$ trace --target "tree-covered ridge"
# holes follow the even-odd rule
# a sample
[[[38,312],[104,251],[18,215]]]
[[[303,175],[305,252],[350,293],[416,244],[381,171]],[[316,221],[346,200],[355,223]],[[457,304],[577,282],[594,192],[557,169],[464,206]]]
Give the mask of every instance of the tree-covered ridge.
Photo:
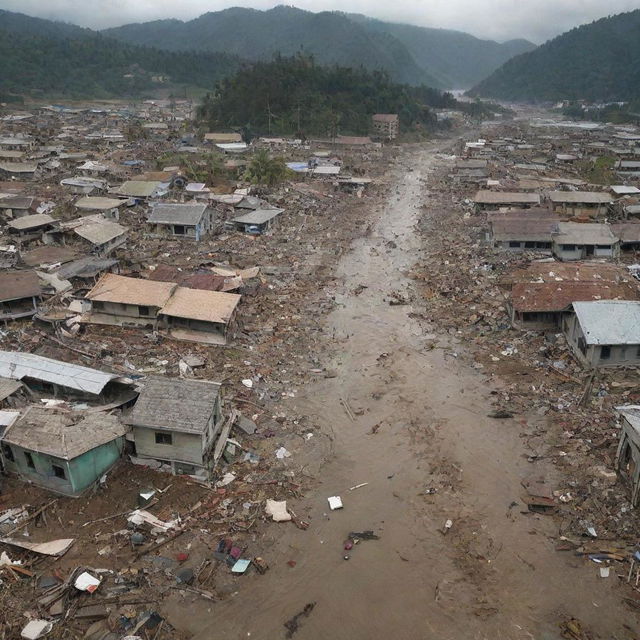
[[[92,32],[78,29],[80,33],[51,37],[40,36],[22,32],[0,30],[0,93],[28,95],[40,95],[85,98],[100,98],[140,95],[167,82],[210,88],[225,75],[239,68],[240,61],[233,56],[223,54],[188,52],[171,52],[150,48],[127,45]]]
[[[225,51],[251,61],[268,61],[277,53],[288,56],[301,52],[312,55],[318,63],[354,67],[363,66],[370,70],[386,70],[395,82],[418,85],[423,84],[440,88],[466,88],[483,78],[513,55],[533,48],[534,44],[522,40],[503,43],[482,40],[460,32],[387,23],[357,15],[334,12],[313,13],[289,6],[279,6],[266,11],[236,7],[205,14],[191,21],[164,20],[128,25],[107,30],[105,34],[130,43],[148,45],[163,41],[163,47],[174,50],[192,50]]]
[[[600,20],[574,29],[550,41],[533,51],[513,58],[472,90],[470,94],[506,100],[524,101],[588,100],[627,100],[640,97],[640,9]]]
[[[329,67],[317,65],[311,57],[296,56],[288,58],[277,57],[270,62],[258,62],[221,81],[215,93],[207,96],[199,111],[199,118],[208,129],[245,128],[253,132],[262,134],[287,135],[296,134],[304,136],[367,135],[371,127],[371,115],[375,113],[399,113],[401,126],[405,130],[415,126],[430,127],[435,126],[435,118],[429,107],[453,108],[458,105],[452,96],[427,87],[412,87],[392,82],[387,73],[361,68]]]

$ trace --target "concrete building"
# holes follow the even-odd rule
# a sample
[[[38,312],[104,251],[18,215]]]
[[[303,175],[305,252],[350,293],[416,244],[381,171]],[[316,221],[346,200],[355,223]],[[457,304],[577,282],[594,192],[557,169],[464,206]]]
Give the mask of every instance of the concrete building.
[[[0,322],[33,316],[37,310],[37,306],[42,294],[39,280],[35,271],[31,270],[5,270],[0,273]]]
[[[399,118],[397,114],[374,114],[372,117],[372,128],[374,136],[390,140],[397,138],[399,131]]]

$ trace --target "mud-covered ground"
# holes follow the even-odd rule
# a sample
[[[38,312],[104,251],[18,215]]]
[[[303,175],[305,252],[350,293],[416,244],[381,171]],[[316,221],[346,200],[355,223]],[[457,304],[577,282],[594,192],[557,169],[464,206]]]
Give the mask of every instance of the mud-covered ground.
[[[61,499],[48,516],[54,534],[78,535],[83,543],[57,562],[65,570],[81,562],[122,571],[141,571],[146,582],[126,595],[150,598],[177,636],[206,640],[245,638],[347,639],[574,638],[638,638],[638,615],[623,599],[638,595],[626,583],[627,563],[612,563],[609,578],[600,578],[599,566],[575,550],[623,549],[627,557],[632,533],[616,526],[595,541],[583,537],[585,525],[607,522],[608,509],[620,504],[597,481],[583,494],[587,476],[572,470],[603,463],[601,455],[572,444],[565,434],[575,412],[591,424],[598,408],[597,399],[586,408],[558,411],[559,398],[569,402],[582,392],[582,378],[558,345],[548,358],[566,360],[566,380],[528,362],[532,341],[504,328],[504,300],[492,293],[491,273],[473,266],[487,261],[456,195],[445,182],[452,142],[439,141],[405,148],[389,164],[379,191],[341,208],[331,206],[332,221],[300,218],[300,232],[253,255],[253,240],[246,240],[243,267],[262,261],[268,248],[278,268],[263,282],[269,289],[258,318],[239,334],[240,351],[226,357],[229,390],[258,421],[257,436],[238,435],[246,449],[260,456],[259,464],[239,461],[228,467],[238,478],[222,489],[205,489],[187,480],[127,467],[113,474],[106,491],[119,498],[112,504],[99,493],[93,505]],[[125,524],[123,518],[88,524],[84,522],[133,507],[138,489],[151,485],[164,490],[152,512],[165,520],[179,515],[188,522],[186,534],[142,558],[117,533]],[[220,538],[229,538],[269,564],[268,572],[232,576],[225,564],[208,564]],[[142,349],[129,349],[125,358],[137,368],[164,367],[173,375],[183,348],[171,343],[169,364],[162,364],[161,348],[149,343]],[[524,485],[575,496],[568,504],[556,500],[556,514],[538,514],[527,509]],[[268,497],[286,500],[291,511],[309,527],[266,521],[262,502]],[[212,595],[212,599],[176,584],[172,574],[180,552],[190,557],[179,561],[198,572],[192,587]],[[47,497],[11,485],[15,498],[41,504]],[[350,533],[371,530],[376,537],[350,547]],[[208,358],[203,377],[224,366],[221,354]],[[511,410],[513,418],[495,419],[487,416],[497,408]],[[344,508],[330,512],[327,497],[341,496]],[[113,347],[108,354],[122,367],[125,356]],[[515,342],[522,357],[500,354]],[[277,460],[274,451],[284,445],[292,456]],[[256,381],[250,393],[239,383],[245,376]],[[291,242],[305,243],[306,253],[295,249]],[[337,232],[341,216],[353,215]],[[288,259],[296,276],[284,271]],[[312,242],[304,233],[312,222]]]

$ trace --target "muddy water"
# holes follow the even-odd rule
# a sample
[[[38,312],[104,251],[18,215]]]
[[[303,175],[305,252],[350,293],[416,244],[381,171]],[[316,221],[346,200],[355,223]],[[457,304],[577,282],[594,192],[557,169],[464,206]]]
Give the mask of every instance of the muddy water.
[[[301,623],[295,639],[369,640],[379,639],[559,638],[558,623],[573,615],[604,638],[634,638],[623,624],[634,625],[634,618],[618,602],[615,579],[599,579],[596,566],[555,551],[550,535],[558,535],[552,519],[521,513],[520,480],[536,472],[554,481],[554,468],[528,463],[519,421],[489,419],[491,385],[476,371],[454,355],[465,347],[437,337],[437,348],[430,349],[435,337],[412,316],[412,304],[389,305],[389,297],[410,292],[411,282],[405,274],[430,238],[420,238],[415,229],[419,206],[430,203],[422,182],[436,156],[428,149],[414,153],[404,167],[393,169],[396,184],[371,233],[357,242],[336,268],[342,285],[335,293],[339,306],[328,320],[325,339],[337,341],[340,353],[331,365],[338,377],[319,381],[305,396],[296,399],[298,411],[311,415],[333,439],[333,454],[321,470],[319,483],[295,508],[311,515],[311,529],[302,532],[289,524],[271,526],[276,535],[268,555],[272,569],[264,576],[246,576],[237,595],[202,612],[192,624],[198,640],[248,638],[272,639],[285,637],[283,623],[311,601],[317,606]],[[345,558],[343,543],[349,531],[376,530],[381,539],[359,543]],[[340,494],[345,508],[330,513],[326,498]],[[441,531],[448,518],[454,524],[445,536]],[[350,491],[350,487],[367,482],[366,486]]]

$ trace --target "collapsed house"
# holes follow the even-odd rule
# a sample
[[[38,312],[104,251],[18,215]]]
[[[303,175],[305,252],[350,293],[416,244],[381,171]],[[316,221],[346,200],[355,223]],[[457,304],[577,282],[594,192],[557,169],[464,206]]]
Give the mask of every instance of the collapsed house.
[[[275,220],[284,210],[275,208],[273,209],[256,209],[232,219],[232,223],[237,230],[252,234],[262,234],[269,230],[273,225]]]
[[[84,413],[63,411],[30,405],[5,431],[2,437],[2,458],[5,471],[19,476],[24,480],[54,492],[73,497],[79,496],[89,487],[98,481],[119,459],[124,449],[125,427],[116,416],[103,412]]]
[[[42,295],[40,282],[35,271],[31,270],[5,270],[0,273],[0,320],[5,321],[34,316],[37,311],[39,301]]]
[[[137,458],[153,460],[169,465],[174,474],[196,474],[211,468],[211,455],[214,443],[220,432],[223,422],[220,384],[207,381],[150,377],[145,380],[139,397],[131,412],[124,420],[131,428],[130,438],[135,442],[135,454]]]

